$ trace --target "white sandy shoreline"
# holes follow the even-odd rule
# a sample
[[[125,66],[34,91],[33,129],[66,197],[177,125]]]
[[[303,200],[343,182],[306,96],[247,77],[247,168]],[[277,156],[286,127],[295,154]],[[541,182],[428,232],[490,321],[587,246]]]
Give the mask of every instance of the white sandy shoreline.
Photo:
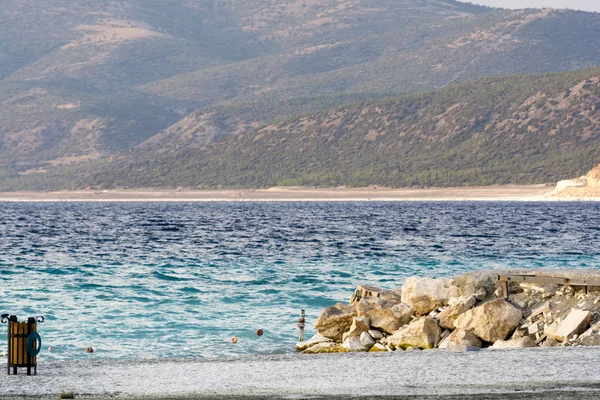
[[[300,188],[296,187],[247,190],[163,190],[146,189],[92,190],[42,192],[0,192],[0,202],[58,202],[62,201],[91,202],[131,202],[142,201],[165,202],[315,202],[338,201],[348,202],[377,201],[517,201],[530,202],[553,201],[598,201],[600,198],[568,198],[549,196],[554,188],[544,185],[505,185],[500,186],[418,189],[414,188],[404,189],[376,188]]]

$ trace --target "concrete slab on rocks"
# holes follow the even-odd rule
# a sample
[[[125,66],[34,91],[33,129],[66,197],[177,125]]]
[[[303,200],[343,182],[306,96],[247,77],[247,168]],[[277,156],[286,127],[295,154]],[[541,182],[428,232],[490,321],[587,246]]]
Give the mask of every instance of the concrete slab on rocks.
[[[555,332],[549,334],[549,336],[561,342],[563,342],[569,339],[574,335],[582,334],[586,330],[590,323],[592,316],[591,312],[582,310],[572,309],[565,319],[559,324]]]

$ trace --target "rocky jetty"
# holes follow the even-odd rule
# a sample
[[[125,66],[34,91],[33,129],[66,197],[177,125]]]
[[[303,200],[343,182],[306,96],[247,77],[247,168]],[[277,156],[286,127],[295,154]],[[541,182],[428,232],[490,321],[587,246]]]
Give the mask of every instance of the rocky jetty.
[[[308,354],[342,352],[377,352],[440,348],[464,351],[484,348],[509,349],[542,346],[579,346],[600,345],[600,287],[581,287],[566,285],[543,285],[526,282],[509,282],[509,298],[504,298],[498,275],[538,274],[545,277],[592,279],[600,280],[600,275],[584,271],[522,271],[512,270],[468,273],[453,279],[441,279],[409,277],[401,287],[393,290],[361,285],[353,293],[348,304],[338,303],[323,310],[316,321],[317,334],[312,338],[296,345],[297,350]]]

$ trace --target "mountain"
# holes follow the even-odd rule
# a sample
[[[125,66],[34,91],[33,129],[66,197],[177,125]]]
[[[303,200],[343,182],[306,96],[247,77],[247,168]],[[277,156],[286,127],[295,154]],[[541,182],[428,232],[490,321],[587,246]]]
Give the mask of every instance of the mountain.
[[[46,0],[3,0],[0,9],[0,180],[20,174],[78,165],[85,169],[133,152],[136,160],[149,160],[186,149],[201,149],[211,143],[301,115],[349,103],[437,89],[477,77],[574,70],[600,65],[600,14],[571,11],[531,10],[510,11],[476,6],[449,0],[100,0]]]
[[[310,114],[271,124],[201,147],[149,156],[142,153],[134,153],[83,168],[70,168],[25,175],[4,181],[7,189],[29,188],[45,189],[52,188],[181,187],[195,188],[297,186],[439,186],[542,183],[554,182],[564,177],[580,175],[598,163],[600,132],[600,68],[574,72],[485,78],[453,85],[436,91],[352,104]]]

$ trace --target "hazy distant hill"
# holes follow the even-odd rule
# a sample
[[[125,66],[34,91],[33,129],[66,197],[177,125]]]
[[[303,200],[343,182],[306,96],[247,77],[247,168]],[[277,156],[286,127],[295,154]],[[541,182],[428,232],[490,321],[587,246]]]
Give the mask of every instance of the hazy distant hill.
[[[368,101],[310,114],[273,124],[200,148],[159,155],[139,153],[117,158],[111,163],[100,163],[84,168],[70,168],[23,176],[5,182],[5,188],[13,189],[25,187],[43,189],[53,188],[176,187],[265,187],[281,185],[352,186],[380,185],[387,186],[441,186],[555,182],[564,177],[579,176],[598,162],[600,133],[600,68],[584,71],[552,74],[486,78],[450,86],[437,91],[376,101]]]
[[[134,150],[146,159],[187,148],[201,148],[208,143],[301,114],[351,102],[439,88],[459,81],[491,75],[572,70],[600,65],[600,14],[569,11],[530,10],[520,11],[497,10],[445,0],[117,0],[3,0],[0,9],[0,177],[34,169],[100,160]]]

